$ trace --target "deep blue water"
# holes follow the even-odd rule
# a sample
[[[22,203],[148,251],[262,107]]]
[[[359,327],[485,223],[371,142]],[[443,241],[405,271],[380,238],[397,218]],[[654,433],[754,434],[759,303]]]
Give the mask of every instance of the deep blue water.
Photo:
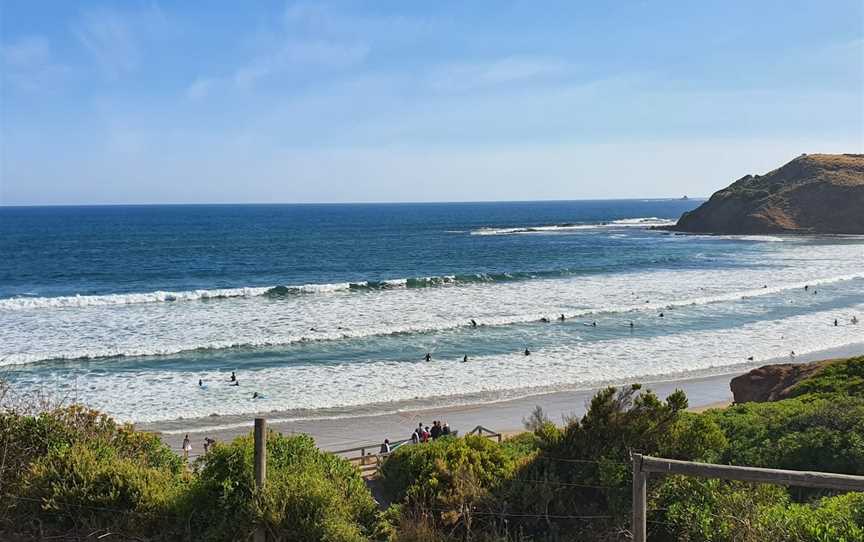
[[[486,273],[579,273],[686,260],[686,251],[674,245],[658,251],[643,240],[584,236],[464,235],[478,229],[609,222],[634,217],[674,218],[698,205],[696,200],[614,200],[605,201],[415,204],[111,206],[0,208],[0,298],[19,296],[56,296],[324,283]]]

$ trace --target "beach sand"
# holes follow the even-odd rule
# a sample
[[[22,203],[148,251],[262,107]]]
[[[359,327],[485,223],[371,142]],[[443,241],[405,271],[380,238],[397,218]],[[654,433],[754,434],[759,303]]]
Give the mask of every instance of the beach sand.
[[[500,433],[512,433],[522,431],[523,421],[539,405],[553,421],[561,424],[565,417],[584,415],[588,404],[598,388],[581,390],[561,391],[489,403],[426,409],[407,409],[385,414],[286,420],[289,416],[278,412],[265,415],[269,419],[287,421],[270,422],[268,427],[284,434],[304,433],[313,437],[323,450],[338,450],[368,445],[375,451],[385,437],[393,441],[407,439],[420,422],[431,426],[433,419],[449,423],[452,428],[464,434],[479,425]],[[736,367],[734,372],[719,375],[652,382],[650,378],[643,381],[643,388],[653,390],[662,399],[679,388],[687,394],[691,411],[701,411],[711,408],[723,408],[732,402],[729,380],[753,367],[776,363],[787,363],[789,358],[756,362],[746,367]],[[203,441],[206,436],[222,442],[250,433],[254,416],[250,415],[247,422],[214,426],[214,418],[179,420],[136,425],[137,429],[160,433],[161,439],[179,454],[185,431],[189,431],[193,447],[192,458],[203,452]],[[818,360],[859,355],[864,355],[864,342],[836,349],[820,351],[798,356],[795,361],[802,363]]]

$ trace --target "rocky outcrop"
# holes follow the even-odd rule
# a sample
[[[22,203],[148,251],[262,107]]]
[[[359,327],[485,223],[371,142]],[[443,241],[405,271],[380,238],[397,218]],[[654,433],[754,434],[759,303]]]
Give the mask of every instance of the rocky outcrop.
[[[730,385],[735,403],[752,402],[765,402],[781,400],[792,396],[791,391],[801,381],[816,374],[833,361],[831,360],[806,364],[785,364],[769,365],[758,368],[732,379]]]
[[[696,233],[741,234],[791,233],[864,234],[864,154],[817,154],[801,156],[779,168],[764,175],[748,175],[712,195],[710,199],[694,210],[683,214],[676,225],[667,229]]]

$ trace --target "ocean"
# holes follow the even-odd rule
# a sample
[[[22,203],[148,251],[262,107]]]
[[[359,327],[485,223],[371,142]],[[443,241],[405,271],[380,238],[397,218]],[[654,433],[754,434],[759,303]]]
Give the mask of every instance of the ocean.
[[[609,201],[413,204],[0,207],[0,375],[18,395],[40,394],[83,402],[125,421],[145,422],[271,412],[297,417],[394,411],[409,405],[447,405],[498,400],[543,392],[652,378],[707,374],[750,363],[863,342],[864,324],[851,324],[852,315],[864,320],[864,239],[857,237],[726,236],[682,235],[647,228],[672,223],[700,200],[617,200]],[[228,385],[232,370],[241,385]]]

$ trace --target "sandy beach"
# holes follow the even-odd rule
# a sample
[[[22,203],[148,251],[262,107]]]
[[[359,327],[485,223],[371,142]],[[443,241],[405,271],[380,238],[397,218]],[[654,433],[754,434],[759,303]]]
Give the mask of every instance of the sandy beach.
[[[271,428],[284,434],[304,433],[313,437],[322,449],[335,450],[367,445],[377,445],[386,437],[392,441],[408,438],[417,424],[431,425],[432,420],[442,420],[463,434],[479,425],[498,432],[507,433],[522,430],[522,421],[537,406],[541,406],[552,420],[560,423],[565,417],[584,414],[586,406],[598,388],[554,392],[495,402],[439,408],[408,409],[382,414],[352,416],[348,415],[286,420],[285,413],[268,413],[263,416],[269,419]],[[691,411],[700,411],[710,408],[722,408],[732,402],[729,380],[751,368],[768,364],[790,362],[787,358],[768,360],[735,367],[722,374],[694,378],[662,379],[645,378],[642,382],[645,388],[652,390],[663,398],[679,388],[687,394]],[[204,437],[225,441],[250,432],[254,416],[249,416],[245,422],[225,424],[221,419],[214,423],[214,418],[178,420],[167,422],[137,425],[137,429],[158,432],[166,443],[179,452],[184,436],[188,430],[193,447],[192,458],[203,452]],[[864,355],[864,343],[857,343],[840,348],[799,355],[794,361],[802,363],[831,358]]]

